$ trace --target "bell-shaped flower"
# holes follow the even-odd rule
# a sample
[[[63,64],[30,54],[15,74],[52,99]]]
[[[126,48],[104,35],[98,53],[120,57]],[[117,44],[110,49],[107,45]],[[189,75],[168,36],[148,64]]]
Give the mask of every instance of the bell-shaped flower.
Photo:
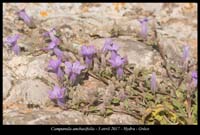
[[[106,38],[104,45],[102,49],[102,52],[113,51],[117,52],[119,50],[119,46],[114,43],[113,42],[109,37],[107,40]]]
[[[112,53],[111,58],[108,60],[113,68],[116,68],[116,72],[118,77],[121,78],[123,75],[123,66],[127,60],[126,58],[122,58],[119,54],[115,53]]]
[[[147,32],[148,28],[147,30],[148,19],[147,18],[143,18],[145,19],[139,20],[139,21],[141,25],[141,32],[140,33],[142,37],[146,40],[147,38],[148,33]]]
[[[62,62],[61,59],[56,59],[58,60],[50,60],[48,67],[55,73],[57,74],[57,77],[62,79],[64,75],[64,74],[60,66]]]
[[[81,65],[79,61],[74,62],[76,63],[65,62],[66,67],[65,70],[66,74],[68,74],[69,80],[73,82],[71,83],[74,83],[77,77],[77,75],[79,75],[80,74],[82,70],[86,68],[86,66],[82,65]]]
[[[61,41],[55,36],[56,32],[56,30],[57,29],[53,28],[51,30],[44,33],[43,34],[44,37],[48,37],[52,40],[50,41],[55,41],[56,40]]]
[[[85,62],[88,66],[89,65],[92,63],[92,59],[94,55],[96,52],[95,47],[93,45],[89,46],[83,45],[81,48],[81,52],[82,56],[85,58]]]
[[[57,59],[62,59],[63,55],[63,52],[57,47],[56,46],[53,50],[54,54],[59,58]]]
[[[46,49],[47,50],[52,50],[59,45],[60,41],[58,38],[55,38],[55,39],[51,41]]]
[[[183,61],[186,62],[188,60],[189,56],[189,46],[187,46],[185,45],[183,49],[183,54],[182,58],[183,56]]]
[[[49,98],[52,100],[57,100],[57,104],[61,106],[64,105],[64,100],[65,88],[61,88],[57,86],[54,86],[54,89],[50,91],[49,92]]]
[[[198,83],[197,77],[197,73],[198,72],[194,71],[192,73],[192,82],[194,85],[194,87],[197,87],[197,81]]]
[[[11,47],[15,54],[18,55],[19,55],[20,49],[20,48],[17,44],[17,40],[18,40],[20,36],[17,34],[13,35],[15,36],[8,36],[5,42],[7,43],[9,47]]]
[[[60,39],[58,39],[55,35],[55,28],[54,28],[49,31],[44,33],[43,36],[48,37],[50,37],[51,41],[48,46],[48,47],[43,50],[54,50],[60,43]],[[57,55],[58,51],[60,52],[62,51],[59,51],[57,48],[56,51],[53,52]]]
[[[29,26],[31,26],[31,19],[27,14],[25,10],[26,9],[23,9],[19,11],[18,10],[17,14],[20,18],[21,19]]]

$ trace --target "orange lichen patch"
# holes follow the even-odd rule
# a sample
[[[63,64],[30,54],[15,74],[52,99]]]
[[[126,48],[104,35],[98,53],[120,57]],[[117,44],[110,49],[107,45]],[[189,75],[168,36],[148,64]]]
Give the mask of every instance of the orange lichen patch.
[[[91,78],[91,80],[85,80],[84,83],[83,87],[85,87],[87,89],[95,89],[100,85],[99,82]]]
[[[114,8],[117,12],[126,5],[124,4],[126,3],[113,3]]]
[[[32,113],[32,109],[23,109],[18,112],[25,114],[28,113]]]
[[[62,109],[58,107],[50,106],[51,107],[47,107],[46,110],[53,112],[58,112],[62,111]]]
[[[40,15],[43,17],[47,17],[48,16],[48,12],[46,11],[40,11]]]
[[[88,9],[90,9],[86,6],[85,6],[81,8],[81,10],[83,13],[88,12]]]
[[[3,103],[3,109],[16,109],[25,108],[26,106],[26,105],[14,103]]]

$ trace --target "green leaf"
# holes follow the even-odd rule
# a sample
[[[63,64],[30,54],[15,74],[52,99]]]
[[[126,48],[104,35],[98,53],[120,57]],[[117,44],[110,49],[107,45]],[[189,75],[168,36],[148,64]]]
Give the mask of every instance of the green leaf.
[[[181,99],[183,99],[183,94],[184,93],[180,92],[180,90],[177,90],[176,93],[177,97]]]
[[[118,98],[113,98],[111,102],[112,103],[116,105],[119,105],[120,101],[120,99]]]
[[[97,106],[90,106],[89,109],[90,111],[94,112],[98,110],[96,107]]]
[[[146,93],[145,96],[146,99],[149,100],[153,100],[154,98],[154,96],[152,94],[148,93]]]
[[[127,110],[129,109],[129,103],[127,99],[124,101],[124,105]]]
[[[164,105],[171,110],[175,109],[174,108],[173,105],[166,101],[162,103],[164,104]]]
[[[173,99],[172,102],[175,107],[179,108],[183,105],[176,99]]]
[[[113,110],[111,109],[106,109],[106,115],[110,115],[113,114]]]

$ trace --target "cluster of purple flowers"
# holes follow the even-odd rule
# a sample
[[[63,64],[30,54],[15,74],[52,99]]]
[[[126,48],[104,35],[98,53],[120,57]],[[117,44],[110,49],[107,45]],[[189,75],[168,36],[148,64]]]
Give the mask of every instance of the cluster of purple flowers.
[[[79,61],[72,63],[68,61],[64,61],[65,68],[64,72],[61,67],[62,61],[64,55],[62,51],[58,48],[58,46],[61,42],[59,38],[55,35],[56,31],[55,28],[54,28],[49,31],[43,34],[44,37],[49,37],[51,41],[50,40],[49,46],[43,49],[48,51],[52,50],[55,55],[57,56],[57,60],[50,60],[49,63],[48,68],[54,73],[55,73],[60,80],[63,80],[65,73],[68,75],[68,79],[74,84],[77,78],[81,73],[84,69],[89,68],[92,66],[93,60],[97,51],[93,45],[88,46],[84,45],[81,47],[80,54],[83,56],[86,66],[81,64]],[[120,47],[109,38],[107,39],[106,39],[103,47],[101,51],[102,53],[106,55],[110,52],[111,56],[108,61],[112,67],[116,72],[117,79],[118,78],[122,78],[124,73],[123,69],[126,62],[127,63],[128,62],[127,57],[121,57],[118,52],[119,48]],[[65,102],[65,93],[66,89],[55,85],[53,89],[54,90],[49,91],[49,98],[53,100],[56,100],[59,106],[63,106]],[[20,49],[20,48],[17,43],[17,42],[20,37],[18,34],[16,34],[12,36],[8,36],[5,42],[6,42],[9,47],[12,48],[13,52],[17,55],[19,55]],[[145,18],[139,21],[141,25],[141,35],[146,41],[147,37],[147,24],[149,20]],[[16,13],[26,24],[30,26],[31,24],[31,19],[27,14],[24,9],[23,9]],[[151,78],[151,84],[150,88],[154,94],[156,92],[157,88],[156,74],[157,73],[153,72]],[[183,63],[187,62],[189,58],[189,47],[185,46],[183,50]],[[193,87],[197,87],[197,72],[193,70],[192,75],[192,82],[191,84]]]
[[[63,53],[58,47],[58,46],[60,43],[60,39],[58,39],[55,35],[56,31],[55,28],[51,29],[50,31],[43,34],[44,37],[49,37],[51,41],[48,46],[48,47],[43,50],[53,50],[54,54],[59,58],[62,58],[63,57]]]
[[[102,49],[102,52],[105,53],[111,52],[111,56],[109,60],[108,61],[114,69],[116,69],[117,76],[118,78],[122,78],[123,74],[123,67],[126,62],[127,62],[127,58],[125,57],[121,57],[118,53],[117,51],[119,50],[119,46],[116,44],[110,39],[106,39],[106,40]]]
[[[56,74],[58,78],[62,80],[64,76],[64,73],[61,68],[62,60],[63,56],[63,52],[58,48],[58,46],[60,42],[60,40],[54,35],[55,29],[53,29],[48,32],[44,33],[43,36],[48,37],[50,37],[51,41],[48,46],[45,50],[53,50],[54,54],[57,56],[57,60],[50,60],[48,67]],[[68,76],[69,80],[73,83],[75,82],[77,77],[81,72],[82,70],[86,68],[86,66],[82,65],[81,65],[79,61],[77,61],[74,63],[73,63],[66,61],[65,64],[65,72]],[[65,94],[65,88],[61,88],[57,86],[54,86],[54,89],[50,91],[49,92],[49,97],[51,100],[55,100],[56,98],[58,106],[63,106],[65,101],[64,92]],[[91,60],[91,58],[88,53],[88,51],[86,51],[85,55],[87,55]]]

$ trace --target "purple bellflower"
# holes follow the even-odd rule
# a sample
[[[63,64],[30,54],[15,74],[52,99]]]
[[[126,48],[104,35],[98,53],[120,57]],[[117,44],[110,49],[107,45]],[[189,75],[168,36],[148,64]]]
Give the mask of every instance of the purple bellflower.
[[[117,77],[121,78],[123,74],[123,66],[127,60],[126,58],[122,58],[119,54],[115,53],[114,53],[110,56],[112,57],[108,60],[113,68],[116,68],[117,76]]]
[[[60,42],[58,38],[55,38],[55,40],[52,40],[49,44],[49,46],[45,49],[49,50],[53,50],[56,46],[57,47]]]
[[[44,33],[43,34],[44,37],[50,37],[51,41],[56,41],[54,40],[58,39],[55,35],[56,31],[55,28],[52,28],[51,30]]]
[[[85,62],[88,66],[89,65],[92,63],[92,59],[94,55],[96,52],[95,47],[93,45],[89,46],[83,45],[81,49],[81,53],[83,57],[84,55],[85,61]]]
[[[31,22],[32,24],[31,19],[27,14],[25,10],[26,9],[23,9],[19,11],[18,10],[17,14],[20,18],[21,19],[29,26],[31,26]]]
[[[54,89],[50,91],[49,92],[49,98],[52,100],[57,100],[57,104],[60,106],[63,106],[64,104],[64,100],[65,88],[59,88],[58,86],[54,86]]]
[[[157,89],[156,82],[156,76],[155,72],[153,72],[151,78],[151,89],[154,94],[156,90]]]
[[[21,37],[17,34],[13,35],[15,36],[11,36],[7,37],[7,40],[5,41],[8,45],[8,46],[12,48],[12,49],[16,55],[19,55],[20,49],[20,48],[17,44],[17,40]]]
[[[198,72],[194,71],[192,73],[192,81],[194,85],[194,87],[197,87],[197,73]]]
[[[145,18],[141,20],[139,20],[139,21],[141,25],[141,32],[140,33],[142,37],[146,40],[147,38],[147,28],[148,20],[149,19]]]
[[[183,51],[183,62],[186,62],[188,60],[189,56],[189,46],[184,46]]]
[[[79,75],[80,74],[82,70],[86,68],[86,66],[81,65],[79,61],[74,62],[76,63],[65,62],[66,67],[65,71],[67,75],[68,73],[69,78],[72,83],[74,83],[77,77],[77,75]]]
[[[54,34],[55,28],[52,29],[48,32],[44,33],[43,36],[48,37],[49,36],[51,40],[51,41],[46,49],[45,47],[44,50],[53,50],[54,53],[59,59],[63,57],[63,52],[57,47],[60,43],[60,41]]]
[[[57,59],[62,59],[63,55],[63,52],[57,47],[56,46],[53,50],[54,54],[59,58]]]
[[[106,38],[102,51],[105,52],[110,51],[113,52],[111,51],[117,52],[119,50],[119,46],[113,43],[111,39],[109,37],[107,40]]]
[[[59,60],[50,60],[48,67],[52,69],[51,70],[55,73],[56,73],[57,77],[62,79],[64,75],[63,71],[61,70],[60,66],[62,62],[61,59],[57,59]]]

